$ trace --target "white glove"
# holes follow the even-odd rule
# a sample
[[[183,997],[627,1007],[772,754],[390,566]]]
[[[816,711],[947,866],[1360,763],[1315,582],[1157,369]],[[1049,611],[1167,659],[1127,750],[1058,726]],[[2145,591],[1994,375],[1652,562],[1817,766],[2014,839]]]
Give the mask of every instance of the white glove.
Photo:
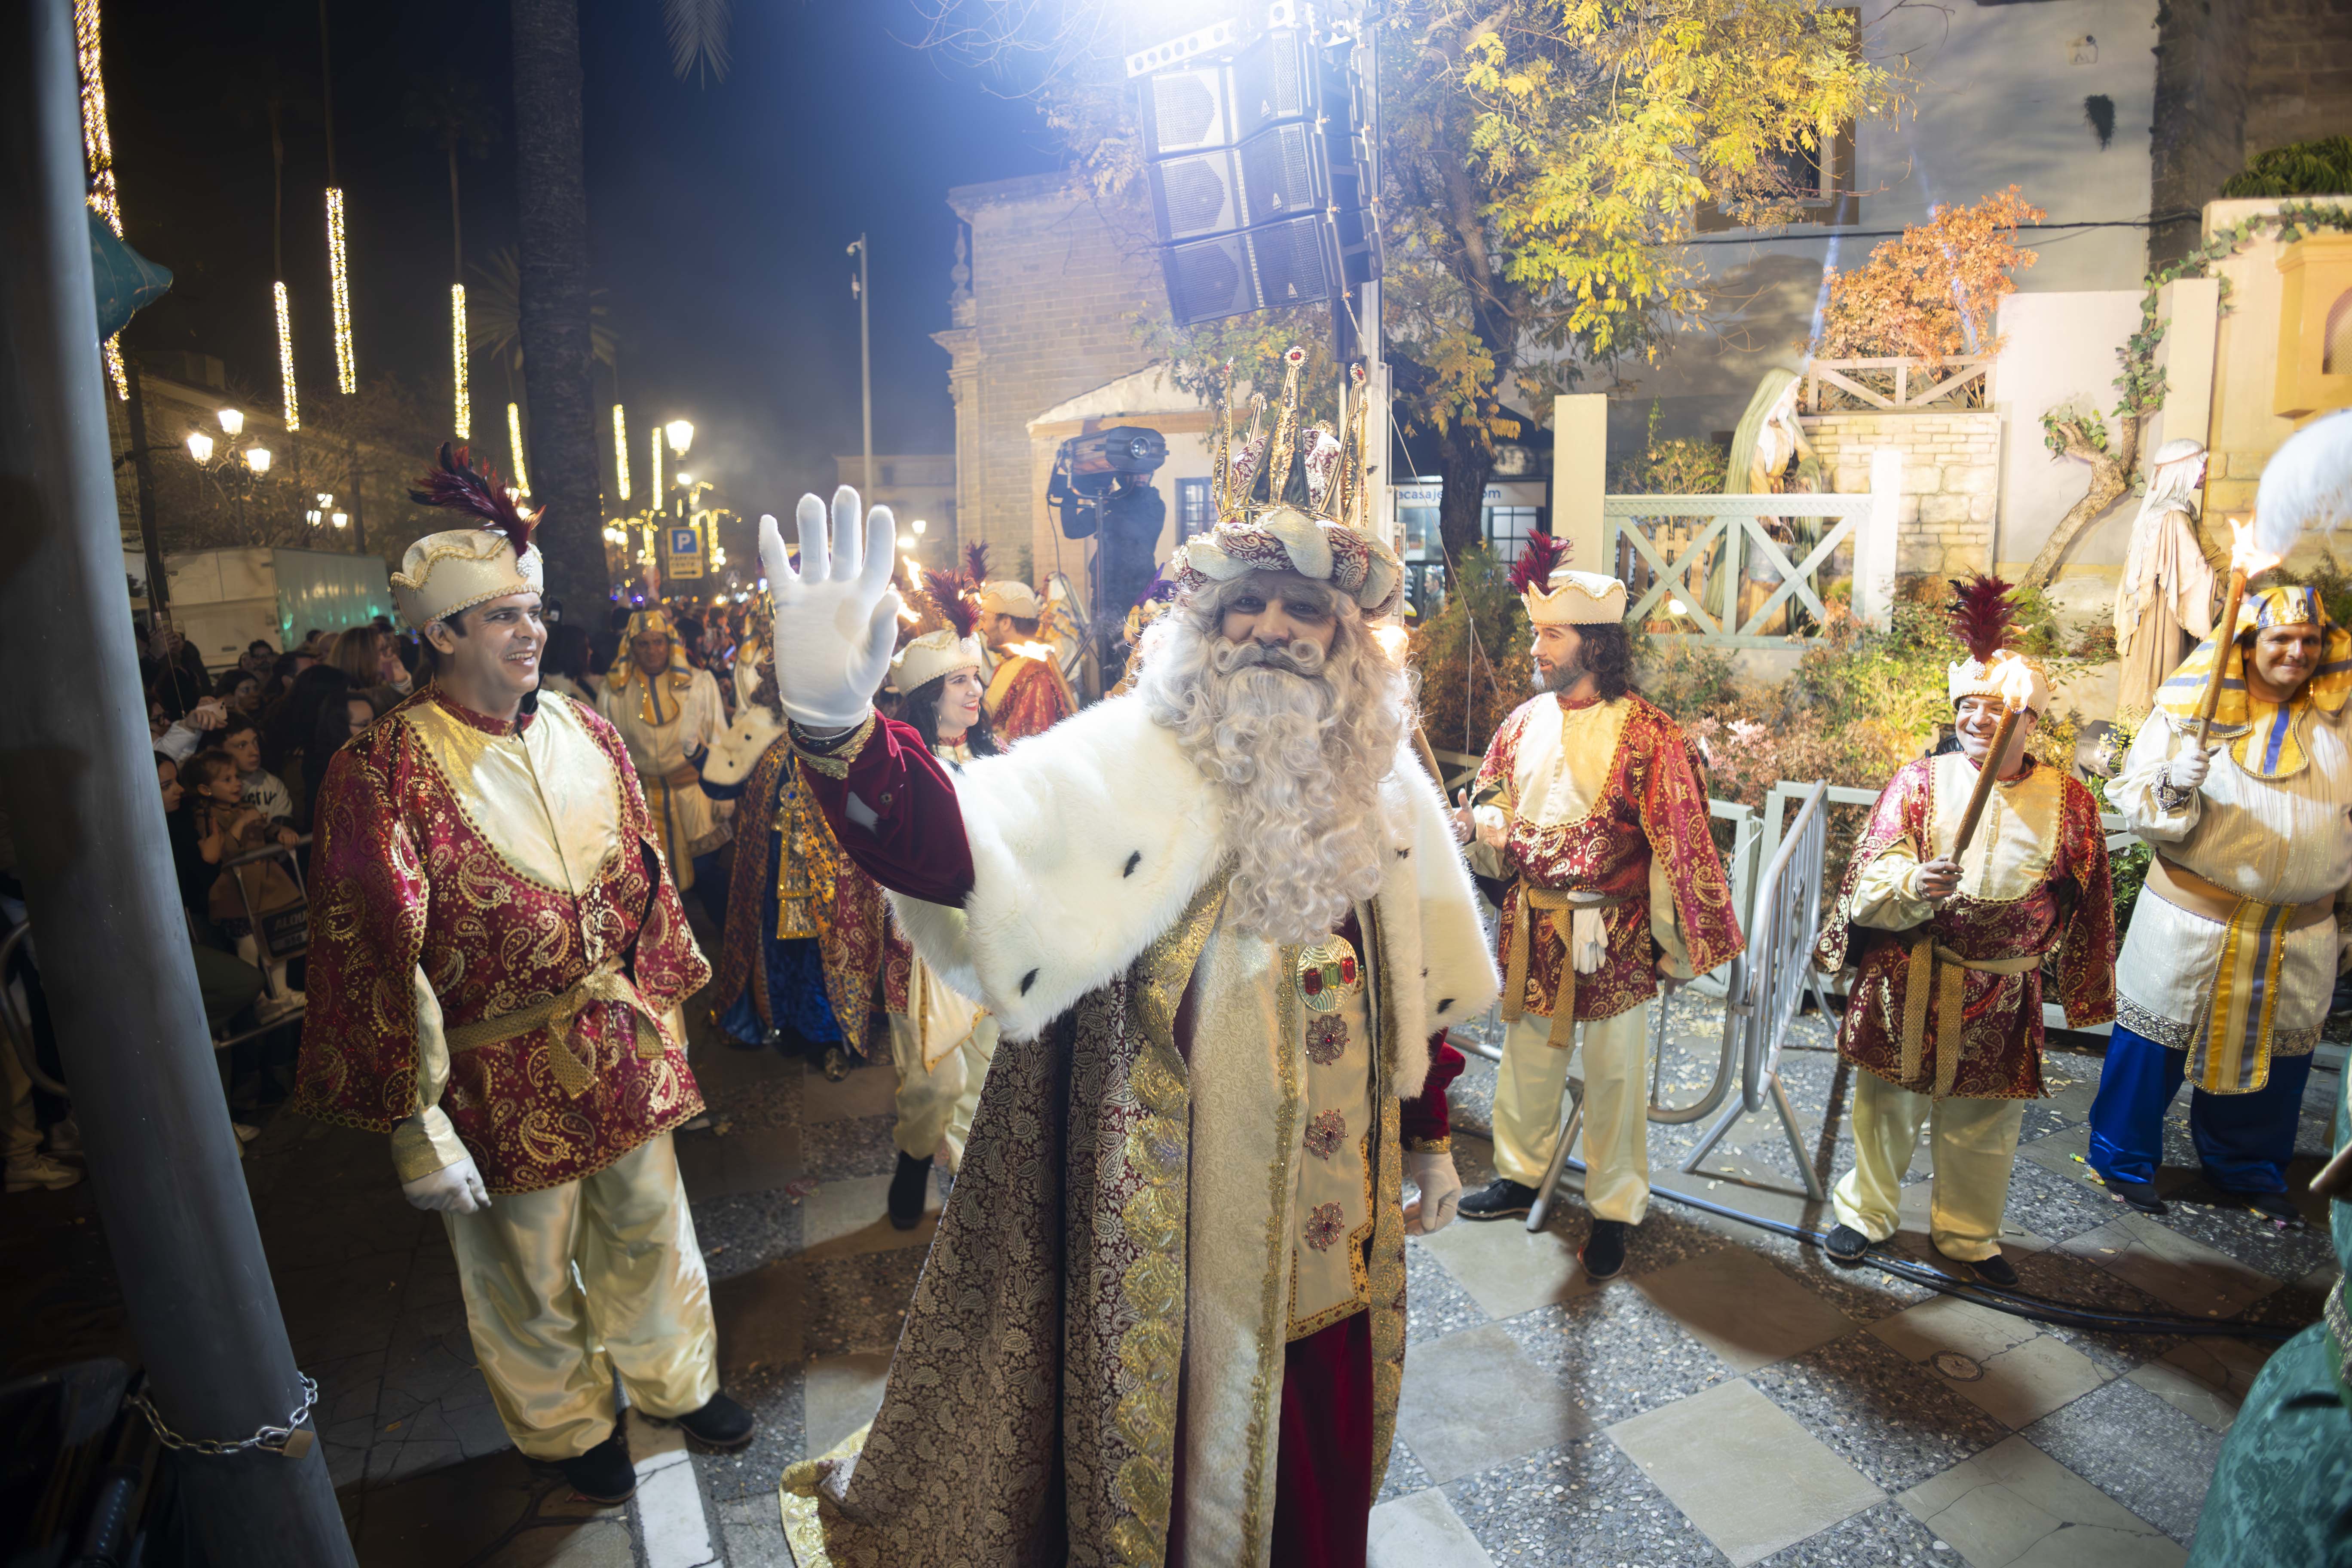
[[[414,1207],[427,1211],[469,1214],[489,1207],[490,1196],[470,1153],[450,1165],[403,1184],[402,1194]]]
[[[2170,760],[2166,769],[2165,781],[2176,793],[2192,793],[2200,788],[2209,774],[2212,757],[2221,748],[2214,747],[2210,751],[2192,746]]]
[[[1418,1187],[1420,1197],[1406,1212],[1406,1233],[1424,1236],[1443,1228],[1454,1218],[1462,1188],[1450,1151],[1407,1152],[1403,1155],[1404,1174]]]
[[[827,541],[824,504],[813,494],[802,497],[795,514],[802,561],[797,571],[790,563],[774,517],[761,518],[760,555],[774,613],[773,630],[776,678],[782,707],[792,720],[813,731],[837,731],[862,722],[887,671],[902,603],[890,583],[897,542],[895,520],[889,509],[877,506],[861,529],[860,496],[845,485],[833,497],[831,542]]]

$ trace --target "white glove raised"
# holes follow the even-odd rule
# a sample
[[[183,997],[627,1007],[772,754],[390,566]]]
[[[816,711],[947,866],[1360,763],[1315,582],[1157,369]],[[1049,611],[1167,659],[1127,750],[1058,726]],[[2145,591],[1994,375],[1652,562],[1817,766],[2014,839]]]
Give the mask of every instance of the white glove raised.
[[[453,1164],[401,1184],[403,1194],[413,1206],[426,1211],[470,1214],[489,1207],[490,1196],[471,1154],[466,1154]]]
[[[1444,1227],[1454,1218],[1463,1188],[1449,1151],[1407,1152],[1403,1156],[1403,1174],[1419,1188],[1419,1199],[1406,1209],[1406,1233],[1425,1236]]]
[[[2208,777],[2213,757],[2221,748],[2202,749],[2192,746],[2169,761],[2166,770],[2166,783],[2177,792],[2190,793],[2199,789]]]
[[[776,679],[782,708],[792,720],[813,731],[837,731],[861,723],[887,675],[902,602],[890,583],[897,541],[895,520],[888,508],[877,507],[862,521],[857,490],[843,485],[834,495],[829,542],[824,504],[814,495],[803,495],[795,511],[802,562],[797,569],[790,563],[774,517],[761,518],[760,553],[772,606]]]

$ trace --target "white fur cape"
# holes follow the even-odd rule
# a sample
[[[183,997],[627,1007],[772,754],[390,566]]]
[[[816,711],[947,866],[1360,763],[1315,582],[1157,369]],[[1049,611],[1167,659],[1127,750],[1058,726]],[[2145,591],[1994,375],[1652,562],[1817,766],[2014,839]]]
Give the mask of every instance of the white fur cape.
[[[1000,755],[967,764],[955,784],[976,881],[961,910],[890,894],[893,914],[924,959],[949,985],[991,1008],[1007,1039],[1031,1038],[1085,994],[1121,973],[1174,923],[1226,857],[1219,795],[1134,695],[1105,700]],[[1426,1038],[1442,1027],[1483,1015],[1501,988],[1473,891],[1435,785],[1407,746],[1380,789],[1390,857],[1376,903],[1383,952],[1371,959],[1396,1019],[1399,1059],[1388,1064],[1388,1083],[1403,1099],[1419,1094],[1427,1070]]]

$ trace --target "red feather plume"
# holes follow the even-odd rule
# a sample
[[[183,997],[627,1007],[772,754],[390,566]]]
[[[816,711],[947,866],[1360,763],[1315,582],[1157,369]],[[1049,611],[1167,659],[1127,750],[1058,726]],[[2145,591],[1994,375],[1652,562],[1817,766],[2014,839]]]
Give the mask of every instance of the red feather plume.
[[[2010,645],[2016,612],[2011,598],[2013,586],[2001,579],[1976,572],[1965,579],[1950,579],[1955,594],[1948,611],[1952,630],[1972,658],[1980,663],[1990,664],[1995,655]]]
[[[1566,542],[1545,531],[1529,532],[1510,571],[1509,579],[1515,590],[1521,593],[1548,587],[1550,574],[1566,560],[1569,551]]]
[[[975,542],[967,546],[965,552],[965,575],[967,583],[975,588],[984,585],[989,580],[987,570],[988,546],[983,542]]]
[[[494,468],[475,468],[469,462],[469,448],[443,443],[439,449],[439,467],[421,476],[408,494],[416,504],[468,512],[481,520],[481,525],[505,534],[520,558],[528,549],[538,513],[524,514],[517,506]]]
[[[926,593],[944,620],[951,626],[959,639],[971,637],[976,624],[976,606],[963,595],[964,584],[950,574],[928,569],[923,574]]]

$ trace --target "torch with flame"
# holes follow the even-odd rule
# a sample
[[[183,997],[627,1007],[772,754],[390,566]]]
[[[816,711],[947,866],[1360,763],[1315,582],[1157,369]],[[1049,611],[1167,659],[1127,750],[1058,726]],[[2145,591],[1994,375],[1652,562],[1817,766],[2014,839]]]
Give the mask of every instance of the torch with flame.
[[[2217,707],[2225,671],[2228,647],[2237,635],[2239,616],[2249,581],[2280,563],[2282,555],[2263,547],[2253,519],[2230,519],[2232,539],[2230,577],[2222,616],[2216,623],[2216,648],[2213,663],[2200,706],[2194,738],[2195,746],[2203,748]]]
[[[1991,681],[2000,695],[2003,709],[1956,833],[1949,858],[1958,862],[1970,842],[1997,777],[2002,772],[2018,726],[2030,705],[2034,683],[2033,672],[2023,658],[2004,650],[1990,662]]]

